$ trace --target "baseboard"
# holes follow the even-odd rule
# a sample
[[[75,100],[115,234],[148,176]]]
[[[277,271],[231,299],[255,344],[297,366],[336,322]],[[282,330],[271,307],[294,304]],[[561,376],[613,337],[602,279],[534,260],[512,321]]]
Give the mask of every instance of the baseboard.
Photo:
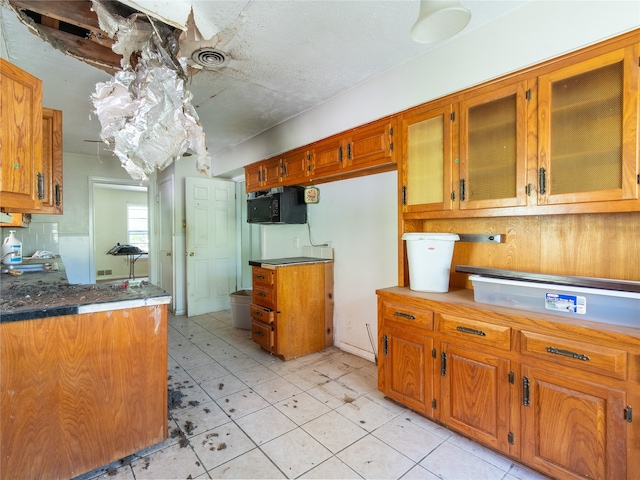
[[[375,356],[373,353],[355,346],[348,344],[342,341],[337,347],[342,350],[360,357],[375,363]]]

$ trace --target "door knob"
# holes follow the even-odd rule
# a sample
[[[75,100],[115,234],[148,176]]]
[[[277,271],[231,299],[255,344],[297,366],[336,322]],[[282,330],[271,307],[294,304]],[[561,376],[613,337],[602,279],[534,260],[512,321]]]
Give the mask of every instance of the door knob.
[[[193,252],[189,252],[188,256],[189,255],[191,257],[195,255],[195,253]]]
[[[169,257],[172,255],[171,252],[166,252],[166,256],[170,256]]]

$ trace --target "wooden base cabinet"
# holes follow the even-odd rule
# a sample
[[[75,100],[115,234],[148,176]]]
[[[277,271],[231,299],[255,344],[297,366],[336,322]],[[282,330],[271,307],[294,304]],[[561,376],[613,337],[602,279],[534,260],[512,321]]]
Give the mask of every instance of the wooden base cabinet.
[[[385,395],[434,420],[555,479],[567,480],[588,479],[636,479],[640,466],[640,422],[633,419],[633,409],[640,409],[640,330],[521,311],[475,303],[470,289],[443,293],[413,292],[404,286],[378,290],[379,388]]]
[[[65,479],[72,478],[140,451],[167,438],[167,304],[0,323],[0,479],[25,479],[32,478]]]
[[[250,309],[252,320],[252,339],[264,349],[286,361],[295,358],[325,349],[333,344],[333,262],[319,262],[313,263],[278,266],[272,268],[252,267],[253,283],[252,303]]]
[[[578,380],[523,365],[522,372],[523,389],[522,426],[523,449],[522,454],[523,461],[535,468],[557,478],[584,479],[615,479],[636,478],[633,472],[626,472],[626,449],[625,392],[591,382]]]
[[[441,378],[442,408],[440,420],[451,427],[492,447],[505,453],[510,453],[510,446],[514,443],[513,434],[510,430],[510,402],[512,385],[509,380],[513,375],[509,360],[483,352],[460,347],[443,342],[441,358]]]

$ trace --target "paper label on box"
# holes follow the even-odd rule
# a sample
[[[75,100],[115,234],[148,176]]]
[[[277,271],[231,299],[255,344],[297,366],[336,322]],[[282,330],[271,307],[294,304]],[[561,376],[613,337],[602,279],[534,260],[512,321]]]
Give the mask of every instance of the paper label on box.
[[[573,313],[580,314],[586,314],[586,297],[582,296],[576,296],[551,293],[545,293],[545,308],[550,310]]]

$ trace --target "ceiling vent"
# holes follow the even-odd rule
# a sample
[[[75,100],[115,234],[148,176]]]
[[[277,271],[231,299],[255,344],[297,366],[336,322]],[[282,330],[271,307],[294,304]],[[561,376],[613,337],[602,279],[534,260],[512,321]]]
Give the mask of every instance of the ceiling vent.
[[[193,52],[191,56],[192,60],[206,69],[213,70],[223,67],[227,63],[228,57],[224,52],[211,48],[201,48]]]

